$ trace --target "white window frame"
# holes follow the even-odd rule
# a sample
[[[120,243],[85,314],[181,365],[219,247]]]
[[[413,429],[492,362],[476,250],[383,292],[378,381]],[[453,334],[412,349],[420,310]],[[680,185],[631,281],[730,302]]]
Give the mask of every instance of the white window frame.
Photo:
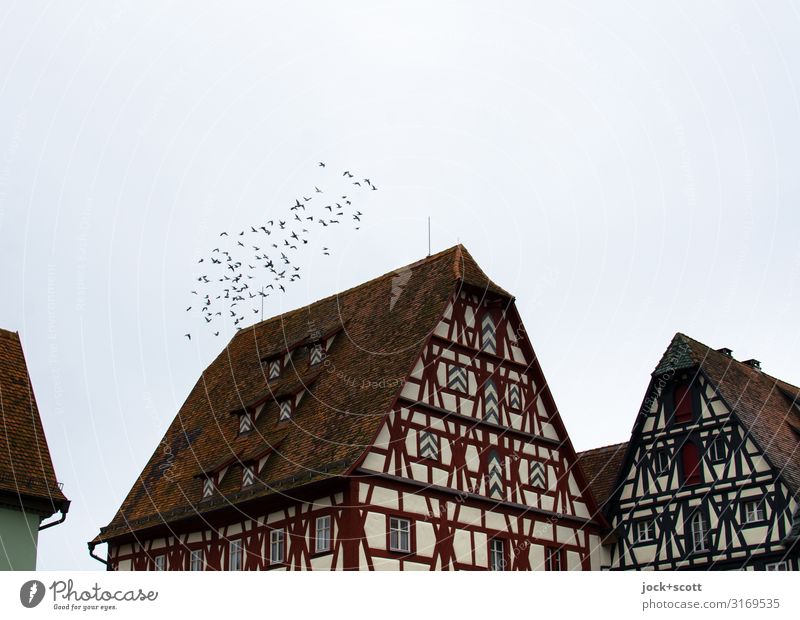
[[[661,475],[666,475],[669,473],[670,463],[670,457],[668,453],[665,449],[661,449],[656,452],[656,474],[660,476]]]
[[[562,570],[562,563],[561,548],[549,547],[545,547],[545,569],[552,572],[557,572]]]
[[[711,442],[709,449],[709,455],[712,463],[720,463],[725,461],[727,457],[727,451],[724,439],[720,437],[716,437]]]
[[[245,554],[243,542],[241,539],[229,540],[229,546],[228,569],[230,571],[242,571],[244,564],[244,554]]]
[[[332,520],[330,515],[322,515],[324,516],[317,517],[315,523],[315,543],[314,547],[315,553],[325,553],[331,550],[332,535]]]
[[[750,500],[745,502],[744,508],[745,518],[744,520],[746,524],[758,523],[766,520],[766,512],[763,499],[759,500]]]
[[[285,562],[286,552],[286,544],[285,531],[282,529],[274,529],[270,531],[270,564],[281,564]]]
[[[692,550],[695,553],[705,552],[709,550],[709,543],[708,539],[710,534],[710,528],[705,516],[701,511],[692,516],[690,530],[691,530]]]
[[[161,554],[154,557],[153,562],[154,560],[154,566],[153,571],[166,571],[166,555]]]
[[[411,523],[410,519],[398,517],[390,517],[389,522],[389,529],[390,533],[389,540],[389,547],[391,551],[405,553],[411,553]]]
[[[787,561],[783,560],[778,562],[770,563],[765,565],[765,570],[770,572],[783,571],[790,571],[791,569]]]
[[[494,538],[489,541],[489,570],[494,571],[502,571],[506,570],[505,543],[504,539]]]
[[[204,553],[203,549],[191,549],[189,557],[189,571],[203,571],[205,562],[204,561]]]
[[[639,543],[650,542],[654,541],[655,537],[655,525],[653,521],[645,520],[642,520],[635,522],[635,542]]]

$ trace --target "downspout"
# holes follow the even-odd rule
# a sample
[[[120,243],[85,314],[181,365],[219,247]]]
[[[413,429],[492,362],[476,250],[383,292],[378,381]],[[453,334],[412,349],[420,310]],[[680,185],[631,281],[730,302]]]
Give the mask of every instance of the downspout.
[[[95,554],[94,551],[97,544],[93,541],[87,543],[89,551],[89,555],[94,559],[105,565],[108,571],[109,564],[108,561]]]
[[[61,516],[58,520],[45,524],[39,526],[38,530],[41,531],[60,524],[66,520],[67,514],[69,510],[70,505],[70,501],[66,499],[61,505],[59,509]]]

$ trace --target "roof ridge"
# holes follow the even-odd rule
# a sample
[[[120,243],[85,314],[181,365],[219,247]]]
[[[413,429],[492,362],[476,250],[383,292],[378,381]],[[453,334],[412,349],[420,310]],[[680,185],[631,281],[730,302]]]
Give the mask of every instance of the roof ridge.
[[[426,257],[384,273],[380,275],[343,290],[329,295],[302,306],[297,307],[282,313],[274,315],[268,318],[248,326],[236,332],[231,340],[240,334],[251,329],[266,326],[279,319],[285,319],[307,309],[322,303],[327,302],[374,284],[382,280],[395,275],[401,271],[415,268],[427,263],[433,262],[442,258],[447,254],[456,251],[461,245],[451,247],[432,255]]]
[[[617,443],[589,449],[577,452],[578,456],[597,453],[615,448],[619,449],[624,446],[626,446],[631,442],[627,441]]]

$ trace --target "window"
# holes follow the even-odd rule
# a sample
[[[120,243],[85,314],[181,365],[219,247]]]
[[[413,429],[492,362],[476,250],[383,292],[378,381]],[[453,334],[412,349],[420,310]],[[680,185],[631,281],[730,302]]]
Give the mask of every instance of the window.
[[[481,327],[481,346],[482,350],[492,353],[496,353],[496,329],[494,320],[490,314],[487,311],[483,316]]]
[[[242,488],[251,486],[255,481],[255,465],[251,463],[243,466]]]
[[[279,404],[279,421],[285,421],[291,419],[293,410],[293,398],[288,398],[283,400]]]
[[[202,495],[203,499],[208,498],[212,496],[214,492],[214,482],[213,478],[209,476],[209,477],[204,478],[203,482],[203,486]]]
[[[490,450],[488,457],[488,482],[487,484],[489,496],[503,498],[504,494],[503,483],[503,462],[496,450]]]
[[[330,551],[331,545],[331,516],[323,516],[317,518],[315,524],[315,553],[321,553]]]
[[[411,524],[409,519],[390,517],[390,528],[389,547],[391,551],[410,553],[411,549],[410,532]]]
[[[231,540],[229,544],[229,557],[228,570],[233,571],[241,571],[243,568],[243,545],[241,540]]]
[[[194,549],[190,551],[189,564],[189,571],[204,571],[204,564],[203,549]]]
[[[790,571],[787,561],[780,561],[775,563],[765,564],[765,571]]]
[[[669,453],[665,450],[659,450],[655,456],[655,461],[656,471],[657,475],[666,475],[669,471]]]
[[[166,555],[159,555],[154,557],[154,571],[164,571],[166,564]]]
[[[418,440],[419,444],[418,448],[420,457],[438,460],[439,456],[439,437],[435,433],[428,431],[421,431],[418,435]]]
[[[691,440],[686,440],[681,450],[681,457],[683,469],[684,485],[693,485],[700,484],[702,480],[699,453],[696,445]]]
[[[692,420],[692,394],[688,383],[681,383],[674,386],[673,393],[674,418],[677,423],[688,422]]]
[[[545,470],[543,463],[534,461],[531,461],[529,469],[529,483],[532,487],[545,489],[547,487],[546,483]]]
[[[323,346],[320,342],[310,347],[310,365],[315,365],[319,364],[324,360],[325,356],[325,351]]]
[[[268,374],[268,379],[271,380],[277,379],[280,376],[282,368],[281,357],[277,357],[272,359],[267,362]]]
[[[691,524],[692,548],[693,552],[703,552],[708,550],[708,542],[709,534],[708,523],[703,513],[698,512],[692,517]]]
[[[653,541],[655,537],[655,524],[651,521],[640,521],[635,524],[635,542],[639,543]]]
[[[250,432],[253,428],[253,421],[252,412],[246,411],[240,415],[239,426],[239,434],[244,434]]]
[[[505,542],[501,539],[496,538],[489,541],[489,569],[493,571],[502,571],[506,569],[505,548]]]
[[[744,508],[745,508],[745,523],[753,523],[765,520],[765,511],[763,503],[763,500],[746,501]]]
[[[495,383],[492,379],[487,379],[484,385],[484,421],[500,424],[498,397],[498,395]]]
[[[562,569],[561,553],[559,549],[552,547],[545,547],[545,570],[550,571],[561,571]]]
[[[285,560],[285,537],[283,528],[270,531],[270,563],[283,563]]]
[[[515,383],[511,383],[509,386],[508,396],[509,408],[516,410],[521,410],[522,408],[521,390],[519,385]]]
[[[465,368],[457,365],[448,365],[448,378],[447,382],[448,388],[465,393],[468,391],[467,372]]]
[[[719,437],[714,439],[713,440],[709,448],[709,454],[711,461],[715,463],[724,462],[726,459],[726,451],[725,440]]]

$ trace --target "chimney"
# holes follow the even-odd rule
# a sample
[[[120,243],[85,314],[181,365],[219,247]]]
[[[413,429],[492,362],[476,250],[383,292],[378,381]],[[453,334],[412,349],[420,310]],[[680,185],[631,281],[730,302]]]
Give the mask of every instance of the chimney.
[[[760,371],[761,369],[761,362],[755,359],[748,359],[750,360],[745,360],[743,363],[752,368]]]
[[[728,357],[732,357],[732,349],[723,347],[724,348],[717,349],[717,351]]]

